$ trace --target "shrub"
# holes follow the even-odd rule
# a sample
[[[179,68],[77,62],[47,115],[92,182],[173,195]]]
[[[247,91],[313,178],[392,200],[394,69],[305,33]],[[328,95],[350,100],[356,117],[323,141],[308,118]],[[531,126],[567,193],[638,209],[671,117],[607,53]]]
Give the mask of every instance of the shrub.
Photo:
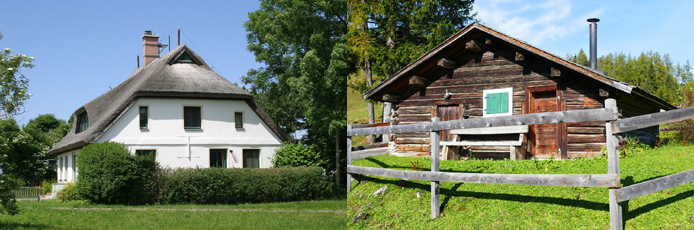
[[[275,150],[275,155],[272,161],[274,167],[319,167],[323,166],[326,162],[322,159],[319,152],[315,150],[313,145],[307,146],[300,144],[296,144],[285,142],[284,144]]]
[[[88,145],[80,150],[80,156],[78,159],[78,165],[80,165],[80,179],[77,188],[84,198],[94,203],[113,204],[141,204],[146,203],[153,197],[147,192],[147,187],[149,178],[157,168],[157,164],[152,156],[134,156],[130,154],[126,146],[122,144],[113,142],[102,142]]]
[[[42,181],[42,182],[40,186],[41,189],[40,194],[44,195],[48,193],[52,192],[52,185],[57,182],[55,181],[57,180],[54,179],[50,180],[46,180]]]
[[[19,214],[20,210],[16,204],[16,200],[12,190],[17,187],[16,183],[7,176],[0,174],[0,213],[5,214],[14,215]],[[2,156],[0,156],[0,160],[2,160]]]
[[[63,188],[58,194],[59,202],[63,203],[64,202],[70,201],[81,200],[82,198],[79,193],[78,186],[71,182],[67,184],[63,187]]]
[[[242,168],[226,169],[221,168],[189,169],[167,169],[164,173],[164,184],[160,199],[161,203],[220,204],[258,203],[269,202],[279,202],[322,199],[331,193],[331,185],[325,177],[323,168],[314,167],[294,168],[246,169]]]

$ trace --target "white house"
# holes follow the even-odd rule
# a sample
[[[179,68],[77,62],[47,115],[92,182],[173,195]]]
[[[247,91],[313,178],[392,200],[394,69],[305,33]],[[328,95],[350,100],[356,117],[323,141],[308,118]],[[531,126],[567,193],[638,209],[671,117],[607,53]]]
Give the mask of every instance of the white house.
[[[288,138],[259,106],[249,93],[217,74],[195,53],[184,44],[159,57],[159,48],[158,37],[147,30],[143,37],[144,65],[133,72],[123,83],[74,111],[75,120],[71,131],[48,152],[57,155],[58,182],[54,187],[54,192],[60,190],[63,184],[77,180],[78,170],[76,163],[81,148],[89,144],[110,141],[124,143],[130,150],[132,154],[153,154],[158,162],[165,167],[186,167],[265,168],[270,167],[275,148],[279,147]]]

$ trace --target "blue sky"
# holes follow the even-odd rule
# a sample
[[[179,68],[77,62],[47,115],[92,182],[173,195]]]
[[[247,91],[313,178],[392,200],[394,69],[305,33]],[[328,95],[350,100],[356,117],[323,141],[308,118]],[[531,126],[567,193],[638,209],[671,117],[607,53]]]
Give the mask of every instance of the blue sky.
[[[167,43],[170,34],[172,44],[176,44],[176,28],[182,28],[181,43],[186,44],[203,57],[218,73],[232,82],[240,83],[240,78],[251,68],[262,67],[246,48],[245,30],[242,25],[247,19],[248,13],[259,8],[258,1],[1,1],[0,8],[3,12],[0,18],[0,30],[4,36],[0,43],[0,49],[11,48],[14,53],[22,53],[35,58],[36,68],[23,72],[30,80],[29,91],[33,96],[26,105],[26,113],[16,118],[23,124],[41,114],[52,113],[62,119],[67,119],[76,109],[124,81],[136,67],[135,56],[142,53],[142,36],[145,30],[151,30],[162,37],[160,42]],[[672,1],[654,3],[650,1],[629,2],[625,1],[594,1],[580,0],[536,1],[495,0],[476,2],[475,9],[483,24],[562,57],[588,47],[588,24],[585,20],[590,17],[598,17],[598,55],[619,52],[635,55],[650,50],[669,54],[674,62],[686,62],[694,52],[694,43],[690,42],[694,28],[694,2],[686,1]]]

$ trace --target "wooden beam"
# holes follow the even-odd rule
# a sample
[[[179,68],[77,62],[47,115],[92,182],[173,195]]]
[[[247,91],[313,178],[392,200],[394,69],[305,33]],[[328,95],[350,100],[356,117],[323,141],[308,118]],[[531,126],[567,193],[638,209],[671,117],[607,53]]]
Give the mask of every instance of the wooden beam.
[[[399,97],[396,95],[388,94],[384,94],[382,98],[382,101],[394,103],[399,103]]]
[[[619,176],[620,172],[619,154],[616,147],[617,137],[611,133],[614,121],[608,121],[606,124],[606,143],[608,163],[608,173]],[[610,216],[611,230],[619,230],[623,229],[623,209],[622,204],[618,201],[618,197],[617,193],[622,185],[618,183],[617,186],[610,187],[608,193],[608,199]],[[616,109],[617,107],[615,99],[607,99],[605,102],[605,108],[610,109]]]
[[[599,96],[605,98],[609,97],[609,92],[606,90],[602,88],[600,88],[599,91]]]
[[[431,148],[431,173],[439,173],[439,152],[440,134],[439,130],[430,132]],[[440,182],[436,180],[431,180],[431,189],[430,187],[431,195],[431,218],[437,218],[440,214]],[[433,124],[440,122],[438,117],[431,118]]]
[[[441,58],[438,62],[437,65],[444,68],[452,70],[453,69],[455,69],[455,62],[451,60],[445,58]]]
[[[454,129],[456,130],[450,130],[450,134],[476,135],[480,135],[503,134],[526,133],[528,133],[529,127],[526,125],[522,125],[520,126],[504,126],[500,127],[480,128]]]
[[[560,69],[559,69],[552,67],[551,68],[551,77],[562,77],[562,73],[561,73]]]
[[[496,46],[493,42],[492,40],[488,39],[486,39],[485,42],[485,47],[488,49],[492,49],[496,48]]]
[[[352,153],[351,147],[352,143],[351,138],[350,136],[347,136],[347,147],[346,151],[347,163],[347,167],[351,166],[351,151]],[[349,193],[351,189],[351,176],[349,172],[349,170],[346,174],[347,180],[346,184],[347,188],[347,193]],[[348,132],[352,130],[352,127],[349,125],[347,125],[347,130]]]
[[[402,125],[394,125],[382,127],[377,127],[357,129],[351,129],[347,131],[347,136],[376,135],[374,134],[419,132],[424,132],[468,128],[498,127],[505,126],[527,125],[546,124],[594,121],[617,120],[617,112],[612,109],[602,108],[604,109],[588,109],[568,111],[539,113],[528,114],[509,116],[505,116],[458,120],[443,121],[436,124],[430,123],[422,123]],[[432,117],[436,116],[433,111],[437,111],[432,109]]]
[[[521,146],[525,144],[521,141],[456,141],[454,142],[440,142],[440,145],[451,146]]]
[[[694,182],[694,169],[689,170],[678,173],[655,179],[650,180],[625,187],[621,188],[617,193],[619,202],[626,201],[649,194],[664,190],[670,188],[682,185],[689,183]]]
[[[471,40],[466,43],[466,49],[471,51],[476,52],[478,53],[483,51],[482,46],[483,45],[475,40]]]
[[[516,52],[515,59],[515,61],[524,61],[525,59],[524,55],[522,53]]]
[[[427,85],[427,79],[423,77],[417,76],[411,76],[409,80],[409,84],[410,86],[421,87],[426,87]]]
[[[397,178],[412,180],[446,181],[453,182],[481,183],[488,184],[504,184],[527,185],[560,186],[599,187],[614,187],[620,184],[619,176],[615,174],[498,174],[476,173],[439,172],[417,171],[413,171],[363,167],[348,165],[348,173]]]
[[[374,127],[389,126],[390,124],[390,122],[386,122],[382,123],[366,124],[363,124],[351,125],[352,128],[361,128]]]
[[[615,121],[615,124],[613,129],[613,133],[619,133],[654,126],[661,124],[683,120],[687,119],[694,118],[694,107],[689,107],[687,108],[679,109],[662,112],[655,113],[639,116],[627,118]]]
[[[361,146],[351,147],[352,152],[353,151],[356,151],[368,149],[384,147],[388,147],[388,143],[379,143],[377,144]]]

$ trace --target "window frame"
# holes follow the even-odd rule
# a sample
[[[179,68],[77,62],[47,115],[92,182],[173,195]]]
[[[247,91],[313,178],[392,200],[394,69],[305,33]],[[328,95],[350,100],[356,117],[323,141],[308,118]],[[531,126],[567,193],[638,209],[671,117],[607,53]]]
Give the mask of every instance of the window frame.
[[[77,114],[76,133],[78,133],[83,132],[89,128],[89,120],[87,112],[83,112],[78,115]],[[85,127],[82,126],[87,126]]]
[[[138,116],[139,126],[140,130],[149,130],[149,125],[150,121],[149,117],[149,105],[139,105],[138,110]],[[141,112],[143,107],[146,108],[146,122],[144,128],[142,125],[142,112]]]
[[[493,89],[483,90],[483,117],[487,117],[508,116],[513,115],[513,89],[514,88],[511,87],[507,88],[503,88]],[[494,94],[496,93],[508,93],[508,111],[505,113],[498,113],[488,114],[487,111],[487,95],[490,94]]]
[[[202,130],[203,128],[203,106],[201,105],[183,105],[182,113],[183,119],[183,126],[184,130]],[[185,110],[189,107],[193,108],[195,107],[199,108],[199,127],[186,127],[186,117]]]
[[[155,160],[159,159],[158,158],[158,150],[155,148],[144,148],[142,149],[135,149],[134,155],[135,154],[137,156],[145,156],[147,155],[142,155],[138,154],[138,151],[153,151],[154,153]]]
[[[223,158],[221,162],[223,162],[223,163],[222,167],[216,167],[215,165],[215,168],[229,168],[229,161],[228,163],[229,157],[228,158],[229,152],[229,150],[225,148],[210,148],[209,151],[209,162],[210,160],[209,168],[213,168],[212,163],[212,156],[213,152],[223,152],[222,157],[223,155]],[[216,155],[215,158],[216,160]]]
[[[242,149],[242,162],[241,164],[242,168],[248,168],[250,167],[246,167],[246,160],[245,153],[246,155],[246,150],[256,150],[258,154],[257,160],[258,164],[257,163],[258,167],[256,168],[262,168],[262,164],[261,157],[262,156],[260,148],[246,148]],[[254,168],[252,167],[251,167],[249,168]]]
[[[234,111],[234,125],[237,130],[245,130],[245,112],[243,111]],[[237,121],[236,116],[237,114],[241,114],[241,125],[239,128],[239,125]]]

